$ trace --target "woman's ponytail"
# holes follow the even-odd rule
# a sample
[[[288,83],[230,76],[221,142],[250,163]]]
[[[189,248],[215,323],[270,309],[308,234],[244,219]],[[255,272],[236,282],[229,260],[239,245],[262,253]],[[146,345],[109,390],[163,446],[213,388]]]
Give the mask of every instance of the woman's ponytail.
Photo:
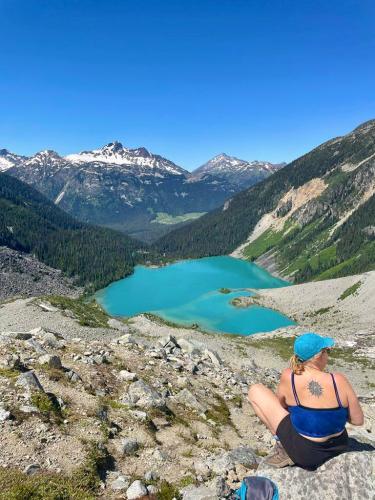
[[[302,374],[305,368],[303,362],[295,355],[293,355],[290,359],[290,366],[294,374],[298,375]]]

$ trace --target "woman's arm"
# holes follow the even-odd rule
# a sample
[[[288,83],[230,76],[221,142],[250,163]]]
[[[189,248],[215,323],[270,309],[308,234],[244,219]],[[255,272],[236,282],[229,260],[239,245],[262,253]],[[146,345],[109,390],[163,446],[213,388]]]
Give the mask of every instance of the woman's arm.
[[[364,414],[356,394],[350,383],[344,375],[340,374],[335,374],[335,378],[344,389],[345,387],[345,391],[348,402],[349,418],[349,423],[353,425],[359,426],[363,425],[364,421]]]

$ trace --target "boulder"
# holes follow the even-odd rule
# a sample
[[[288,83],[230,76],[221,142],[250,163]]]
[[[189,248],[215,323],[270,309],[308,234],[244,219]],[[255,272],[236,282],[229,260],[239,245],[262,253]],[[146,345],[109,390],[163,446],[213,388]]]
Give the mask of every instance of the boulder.
[[[1,405],[0,407],[0,422],[3,422],[11,418],[11,416],[10,412],[6,410]]]
[[[117,339],[116,340],[115,342],[119,344],[135,344],[137,343],[135,339],[130,333],[126,334]]]
[[[165,406],[165,399],[156,391],[148,385],[142,380],[137,381],[132,383],[129,387],[127,396],[128,396],[130,402],[136,406],[148,409],[151,408],[161,408]]]
[[[41,365],[46,365],[50,368],[57,369],[59,370],[62,369],[62,365],[60,357],[56,355],[44,354],[46,355],[40,356],[38,360]]]
[[[152,470],[150,470],[145,473],[144,478],[146,482],[155,481],[159,479],[159,474],[156,472]]]
[[[121,444],[122,454],[126,456],[133,455],[136,453],[139,448],[139,444],[137,440],[129,438],[125,438],[122,442]]]
[[[331,500],[361,500],[375,498],[375,482],[374,478],[375,462],[375,456],[374,451],[357,451],[344,453],[330,460],[313,472],[305,470],[296,466],[279,469],[273,468],[262,462],[255,475],[268,477],[277,484],[281,498],[309,498],[309,500],[320,500],[324,498]],[[370,450],[370,445],[366,448]]]
[[[159,491],[157,487],[154,485],[148,485],[147,487],[148,495],[152,496],[157,498],[158,491]]]
[[[219,367],[222,365],[222,361],[217,353],[214,352],[208,349],[207,348],[204,352],[204,353],[211,361],[215,366]]]
[[[199,413],[203,413],[208,409],[203,405],[196,399],[196,398],[189,390],[185,388],[185,389],[181,390],[174,398],[176,401],[184,406],[191,408],[199,412]]]
[[[198,355],[200,354],[202,349],[195,343],[186,339],[182,338],[181,338],[177,340],[178,345],[181,349],[182,351],[192,355]]]
[[[163,348],[168,347],[173,347],[173,348],[177,347],[177,341],[175,337],[171,335],[166,335],[168,336],[163,337],[158,340],[159,343]]]
[[[122,370],[118,373],[118,377],[122,380],[126,381],[130,381],[132,382],[137,380],[137,375],[134,373],[130,372],[126,370]]]
[[[124,333],[129,333],[129,328],[127,325],[120,321],[114,318],[112,318],[108,320],[108,325],[109,327],[120,331]]]
[[[255,453],[250,447],[246,446],[241,446],[234,449],[229,452],[228,455],[231,461],[235,464],[240,464],[248,469],[255,468],[258,466],[259,460]]]
[[[42,355],[47,354],[47,350],[36,340],[33,338],[32,338],[27,341],[27,345],[31,347],[36,353]]]
[[[60,346],[60,342],[56,335],[51,332],[45,332],[43,335],[43,339],[44,345],[48,346],[54,349],[58,349]]]
[[[27,475],[33,475],[39,472],[41,468],[39,464],[31,464],[27,466],[26,466],[23,472]]]
[[[146,486],[139,480],[137,480],[132,483],[128,489],[127,488],[126,495],[128,500],[134,500],[144,496],[148,496],[148,492]]]
[[[185,488],[181,491],[182,497],[183,500],[218,500],[219,498],[215,490],[207,487],[207,486],[202,485],[197,487],[195,486],[189,486]]]
[[[43,388],[34,372],[32,371],[27,371],[29,372],[22,373],[18,378],[16,384],[17,385],[24,388],[29,392],[39,391],[43,391],[44,392]]]
[[[129,486],[130,482],[128,477],[126,476],[120,475],[112,482],[110,486],[112,490],[117,491],[121,491],[126,490]]]

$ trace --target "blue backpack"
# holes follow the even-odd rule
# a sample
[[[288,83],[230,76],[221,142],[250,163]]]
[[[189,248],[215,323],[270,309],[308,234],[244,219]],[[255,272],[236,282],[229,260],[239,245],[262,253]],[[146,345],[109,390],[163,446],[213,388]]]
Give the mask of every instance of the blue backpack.
[[[269,479],[265,477],[257,476],[250,476],[244,478],[242,482],[241,487],[235,492],[237,500],[279,500],[279,495],[277,486]]]

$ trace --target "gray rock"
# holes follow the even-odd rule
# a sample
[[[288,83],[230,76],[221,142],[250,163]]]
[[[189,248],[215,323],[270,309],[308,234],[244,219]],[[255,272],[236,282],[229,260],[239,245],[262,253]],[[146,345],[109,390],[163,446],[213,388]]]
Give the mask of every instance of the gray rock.
[[[139,421],[146,421],[147,417],[147,413],[139,410],[132,410],[128,413],[130,413],[132,417]]]
[[[165,462],[169,460],[169,456],[168,455],[165,451],[158,448],[153,452],[153,459],[157,462]]]
[[[43,336],[43,340],[44,344],[52,348],[56,349],[60,347],[60,343],[57,337],[51,332],[45,332]]]
[[[32,338],[28,340],[27,343],[37,354],[41,354],[42,355],[47,354],[47,350],[36,340]]]
[[[2,334],[10,338],[20,340],[27,340],[31,338],[32,337],[31,333],[27,332],[5,332]]]
[[[25,468],[23,472],[27,475],[33,475],[40,471],[40,465],[36,464],[30,464]]]
[[[168,346],[173,347],[173,348],[177,346],[177,342],[175,337],[171,335],[166,335],[168,336],[163,337],[158,340],[159,344],[164,348]]]
[[[235,464],[240,464],[247,468],[256,468],[259,462],[258,458],[254,451],[249,447],[245,446],[241,446],[237,448],[230,451],[228,455],[231,461]]]
[[[375,455],[373,451],[347,452],[330,460],[313,472],[297,467],[287,467],[283,469],[275,469],[262,462],[257,470],[256,474],[260,476],[266,476],[275,482],[279,488],[280,498],[309,498],[309,500],[320,500],[324,498],[331,500],[362,500],[375,498],[375,483],[373,473],[375,466]]]
[[[149,495],[156,496],[159,490],[158,489],[155,485],[148,485],[147,487],[147,491]]]
[[[114,318],[110,318],[108,321],[108,325],[109,327],[120,331],[124,333],[129,333],[129,327],[122,322]]]
[[[33,371],[29,371],[24,373],[23,373],[19,376],[17,380],[16,385],[24,388],[29,392],[38,391],[42,391],[44,392],[43,388],[34,372]]]
[[[128,500],[134,500],[139,498],[143,496],[147,496],[148,492],[146,486],[139,480],[135,480],[130,486],[127,490],[126,493]]]
[[[223,454],[225,455],[220,456],[208,461],[208,465],[213,471],[215,473],[218,475],[226,475],[229,471],[234,469],[235,465],[228,453]]]
[[[183,500],[218,500],[219,498],[215,490],[211,489],[206,486],[202,485],[197,487],[193,486],[189,486],[183,489],[181,492]]]
[[[211,474],[211,470],[209,466],[204,462],[199,460],[195,460],[194,462],[194,466],[195,472],[198,476],[200,476],[204,479],[205,479],[209,478]]]
[[[122,344],[135,344],[137,343],[134,337],[130,334],[126,334],[121,337],[117,339],[117,343]]]
[[[181,404],[185,406],[193,409],[199,412],[200,413],[204,413],[207,409],[206,407],[199,402],[196,398],[188,389],[185,388],[179,392],[175,397],[175,400]]]
[[[103,355],[96,355],[92,357],[92,360],[94,364],[98,364],[99,365],[103,364],[107,362],[106,357]]]
[[[201,353],[202,349],[201,347],[200,347],[195,343],[186,339],[182,338],[181,338],[177,340],[177,342],[182,351],[192,355],[197,355]]]
[[[134,455],[137,451],[139,448],[139,444],[137,440],[129,438],[125,438],[122,442],[121,444],[122,454],[125,455]]]
[[[152,471],[147,471],[144,476],[145,481],[147,482],[151,481],[155,481],[159,478],[159,474],[157,472],[150,470]]]
[[[5,410],[6,409],[0,406],[0,422],[3,422],[9,419],[10,419],[11,415],[9,411]]]
[[[60,357],[56,355],[45,354],[38,359],[39,363],[43,365],[48,365],[49,368],[58,369],[62,369],[62,365]]]
[[[129,487],[130,481],[128,477],[126,476],[120,475],[119,477],[112,482],[110,486],[112,490],[117,491],[121,491],[125,490]]]
[[[22,366],[22,363],[19,356],[16,354],[9,354],[4,357],[6,358],[1,359],[0,364],[5,367],[15,370],[19,370]]]
[[[219,367],[222,365],[222,361],[217,353],[214,352],[208,349],[207,348],[204,352],[204,353],[211,361],[215,366]]]
[[[68,370],[65,374],[66,378],[72,382],[72,383],[76,383],[82,380],[78,373],[73,370]]]
[[[126,381],[130,381],[132,382],[137,380],[137,375],[134,373],[130,372],[126,370],[122,370],[118,373],[118,377],[122,380]]]
[[[128,396],[131,403],[139,407],[146,408],[146,409],[153,408],[161,408],[165,406],[165,399],[156,391],[148,385],[142,380],[138,380],[130,385],[128,391]]]

